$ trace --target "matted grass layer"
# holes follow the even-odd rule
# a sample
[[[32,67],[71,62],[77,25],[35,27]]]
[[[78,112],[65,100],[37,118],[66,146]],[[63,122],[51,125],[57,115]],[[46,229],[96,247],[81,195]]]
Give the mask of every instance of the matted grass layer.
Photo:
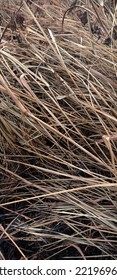
[[[14,259],[116,259],[117,255],[117,145],[117,37],[117,21],[114,0],[110,7],[108,1],[102,6],[95,1],[62,1],[58,0],[48,1],[7,1],[0,1],[2,9],[0,16],[0,144],[0,234],[1,258]]]

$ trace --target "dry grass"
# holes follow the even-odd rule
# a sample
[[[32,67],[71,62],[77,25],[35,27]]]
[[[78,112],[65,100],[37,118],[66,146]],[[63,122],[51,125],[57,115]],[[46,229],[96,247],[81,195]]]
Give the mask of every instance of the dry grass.
[[[0,238],[1,252],[2,258],[13,259],[99,259],[116,259],[117,255],[117,142],[117,54],[116,27],[117,23],[115,6],[110,9],[107,3],[105,9],[95,3],[98,1],[79,1],[79,5],[66,12],[72,2],[56,0],[50,1],[23,1],[21,6],[21,1],[4,1],[1,17],[0,70],[0,184]],[[85,25],[82,19],[82,14],[87,20]]]

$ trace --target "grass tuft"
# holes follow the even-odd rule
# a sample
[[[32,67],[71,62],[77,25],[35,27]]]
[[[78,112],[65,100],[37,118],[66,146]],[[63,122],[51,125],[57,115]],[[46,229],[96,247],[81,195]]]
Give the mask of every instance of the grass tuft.
[[[114,4],[110,6],[108,2],[99,4],[95,1],[62,1],[58,0],[48,1],[19,1],[14,0],[10,1],[0,1],[2,9],[0,15],[0,144],[0,241],[1,247],[0,258],[4,259],[117,259],[117,205],[116,201],[117,193],[117,32],[117,8]]]

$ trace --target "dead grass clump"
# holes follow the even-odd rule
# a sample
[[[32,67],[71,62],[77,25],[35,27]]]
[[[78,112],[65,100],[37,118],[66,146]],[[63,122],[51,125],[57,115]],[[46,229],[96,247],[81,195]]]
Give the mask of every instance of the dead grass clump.
[[[116,200],[117,190],[117,53],[115,32],[117,23],[115,5],[111,10],[107,0],[103,8],[95,1],[81,1],[70,7],[73,1],[13,1],[5,1],[1,13],[0,70],[0,186],[1,254],[2,258],[15,259],[99,259],[115,259],[117,248],[117,205]]]

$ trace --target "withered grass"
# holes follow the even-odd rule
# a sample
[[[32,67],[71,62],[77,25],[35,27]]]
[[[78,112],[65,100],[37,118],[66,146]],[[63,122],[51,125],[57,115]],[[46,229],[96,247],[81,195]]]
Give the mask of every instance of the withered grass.
[[[1,14],[0,33],[1,38],[0,45],[0,221],[0,232],[1,258],[12,259],[116,259],[117,245],[117,47],[117,42],[113,36],[113,28],[117,25],[116,9],[111,10],[108,6],[106,11],[94,1],[81,1],[70,13],[66,13],[62,27],[63,15],[70,6],[72,1],[13,1],[4,1]],[[79,11],[83,13],[87,11],[87,23],[83,24],[78,15]],[[91,24],[95,24],[95,32],[91,31]],[[96,34],[96,26],[101,29]]]

